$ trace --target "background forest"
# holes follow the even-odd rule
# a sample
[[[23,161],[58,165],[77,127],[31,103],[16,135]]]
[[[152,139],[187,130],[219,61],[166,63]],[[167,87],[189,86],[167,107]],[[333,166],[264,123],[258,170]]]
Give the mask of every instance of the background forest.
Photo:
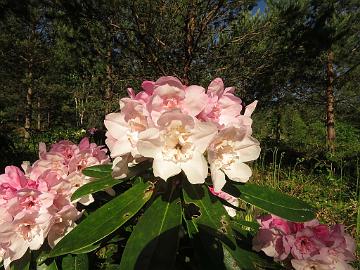
[[[118,99],[127,95],[126,89],[131,86],[138,91],[142,80],[154,80],[163,75],[177,76],[186,84],[208,85],[213,78],[222,77],[226,86],[235,86],[245,105],[257,99],[259,103],[254,114],[254,137],[260,140],[262,148],[261,158],[253,164],[254,174],[252,181],[271,186],[310,202],[319,209],[318,218],[329,223],[345,223],[349,232],[356,236],[360,229],[360,214],[358,209],[360,166],[360,0],[270,0],[266,1],[198,0],[88,0],[44,1],[36,0],[0,0],[0,163],[1,171],[8,163],[20,165],[23,160],[36,160],[38,141],[50,143],[63,138],[77,141],[86,134],[100,143],[104,132],[103,121],[105,114],[119,109]]]

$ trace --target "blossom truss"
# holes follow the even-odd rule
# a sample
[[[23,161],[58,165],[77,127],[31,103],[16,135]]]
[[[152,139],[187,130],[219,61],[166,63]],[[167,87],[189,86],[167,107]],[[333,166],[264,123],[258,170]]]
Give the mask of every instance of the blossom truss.
[[[4,262],[5,270],[10,269],[10,262],[19,259],[29,250],[38,250],[46,239],[51,248],[68,232],[76,226],[75,222],[82,214],[76,207],[76,202],[71,202],[71,196],[75,190],[91,180],[80,172],[87,166],[108,163],[109,159],[104,148],[90,142],[85,138],[77,145],[69,141],[61,141],[52,145],[47,152],[45,144],[41,143],[39,149],[39,159],[32,166],[28,161],[22,164],[23,171],[15,166],[6,166],[4,174],[0,174],[0,261]],[[91,196],[83,197],[79,202],[86,205],[93,201]]]
[[[111,113],[106,116],[104,123],[107,129],[106,142],[113,160],[113,177],[118,178],[125,177],[127,167],[150,157],[153,161],[153,171],[155,176],[165,180],[182,172],[186,175],[189,182],[193,184],[200,184],[205,182],[209,172],[209,165],[215,192],[220,192],[226,181],[226,176],[233,181],[247,182],[251,175],[251,168],[244,163],[257,159],[260,152],[259,142],[252,137],[252,122],[251,115],[256,106],[256,101],[243,108],[241,99],[234,95],[235,88],[231,87],[225,88],[223,81],[219,78],[214,79],[209,85],[207,89],[197,85],[184,86],[176,77],[160,77],[157,81],[145,81],[141,84],[143,90],[136,94],[132,88],[128,89],[129,97],[120,99],[120,112]]]
[[[256,251],[262,251],[267,255],[278,261],[290,260],[293,267],[297,270],[317,269],[320,270],[326,269],[335,270],[350,270],[354,268],[349,264],[355,260],[355,241],[350,235],[344,232],[344,226],[339,224],[330,227],[315,220],[303,223],[297,223],[288,221],[273,215],[266,215],[259,218],[260,229],[253,240],[253,249]]]

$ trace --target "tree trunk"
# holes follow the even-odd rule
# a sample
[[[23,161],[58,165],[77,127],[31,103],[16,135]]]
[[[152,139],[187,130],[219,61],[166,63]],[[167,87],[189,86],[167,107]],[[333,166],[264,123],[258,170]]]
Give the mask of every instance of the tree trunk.
[[[105,114],[107,114],[111,112],[111,103],[113,95],[113,76],[112,57],[112,50],[111,47],[107,53],[107,60],[106,73],[107,83],[105,91]]]
[[[41,128],[41,107],[40,98],[38,95],[37,100],[37,130],[39,130],[40,132]]]
[[[190,8],[189,6],[187,17],[185,23],[185,34],[186,32],[185,39],[185,59],[183,71],[183,76],[182,80],[185,85],[189,85],[190,81],[189,74],[190,76],[190,70],[193,57],[194,43],[195,20],[195,6],[193,2],[192,2]]]
[[[30,131],[32,119],[32,98],[33,94],[32,83],[32,75],[33,77],[32,70],[32,61],[31,59],[28,63],[28,68],[26,76],[27,80],[27,92],[26,99],[25,118],[25,122],[24,127],[25,129],[24,140],[27,141],[30,139]]]
[[[330,49],[328,53],[327,64],[327,77],[326,100],[326,117],[327,139],[327,145],[330,152],[334,152],[335,150],[335,121],[334,106],[335,102],[334,93],[333,83],[335,76],[333,67],[334,55],[333,51]]]

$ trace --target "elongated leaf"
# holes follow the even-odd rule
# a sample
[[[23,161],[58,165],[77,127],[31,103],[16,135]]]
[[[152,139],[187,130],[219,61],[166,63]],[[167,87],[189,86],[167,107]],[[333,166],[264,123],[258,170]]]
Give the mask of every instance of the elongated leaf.
[[[254,252],[243,249],[238,247],[234,250],[223,244],[224,250],[224,262],[228,270],[238,269],[245,270],[271,269],[283,269],[283,267],[272,260],[272,258],[264,258],[258,254]]]
[[[95,192],[104,190],[122,182],[123,182],[140,174],[149,168],[151,165],[150,161],[145,161],[133,167],[128,168],[128,173],[126,177],[121,179],[113,179],[111,174],[112,170],[111,169],[111,165],[98,165],[86,168],[82,171],[85,175],[93,177],[98,179],[93,181],[82,186],[75,191],[71,198],[73,200],[79,199],[84,196]]]
[[[171,269],[175,259],[179,235],[179,230],[181,223],[181,206],[178,192],[171,191],[168,197],[158,197],[146,211],[139,221],[129,239],[125,248],[120,265],[120,269],[126,270],[131,269],[146,270],[151,269],[162,270]]]
[[[58,270],[58,268],[55,260],[51,261],[53,262],[48,263],[44,263],[40,265],[38,265],[36,266],[36,270]]]
[[[141,209],[142,206],[148,201],[151,196],[153,191],[150,183],[138,183],[121,195],[107,203],[84,219],[81,223],[66,235],[54,248],[47,257],[53,257],[73,252],[75,253],[80,250],[95,244],[97,242],[113,232],[121,226]]]
[[[264,260],[255,253],[247,251],[238,247],[236,243],[230,223],[231,223],[228,215],[220,201],[208,191],[207,187],[204,186],[185,184],[185,188],[184,199],[186,203],[193,203],[200,208],[200,216],[193,218],[199,230],[203,230],[217,237],[221,241],[223,242],[223,246],[233,258],[233,259],[228,258],[228,262],[230,262],[234,265],[234,269],[257,270],[259,265],[266,266],[270,262]],[[236,262],[236,266],[235,268],[234,262]]]
[[[73,194],[71,198],[72,202],[73,201],[82,197],[89,194],[107,189],[112,187],[115,185],[120,183],[124,181],[124,179],[120,179],[118,180],[111,177],[106,177],[91,182],[84,185],[77,189]]]
[[[214,196],[210,195],[208,189],[203,185],[193,185],[186,182],[184,186],[185,187],[184,198],[185,203],[189,204],[194,203],[200,210],[200,216],[194,218],[195,223],[200,226],[204,229],[211,231],[211,233],[216,234],[219,239],[226,242],[233,247],[235,246],[235,240],[231,230],[229,217],[226,211],[220,201]]]
[[[268,212],[288,220],[296,222],[304,222],[315,218],[314,210],[309,204],[298,199],[282,193],[267,187],[264,187],[253,184],[246,184],[242,185],[236,185],[241,194],[240,194],[239,198],[244,201]]]
[[[75,250],[77,251],[72,252],[72,254],[82,254],[91,252],[99,248],[100,246],[100,244],[94,244],[96,245],[91,245],[83,248],[81,249]]]
[[[71,270],[87,270],[89,269],[89,265],[88,256],[85,254],[75,255],[71,255],[69,254],[62,259],[62,269]]]
[[[111,177],[112,169],[112,164],[104,164],[102,165],[97,165],[85,168],[86,169],[82,170],[82,173],[87,176],[96,178]]]

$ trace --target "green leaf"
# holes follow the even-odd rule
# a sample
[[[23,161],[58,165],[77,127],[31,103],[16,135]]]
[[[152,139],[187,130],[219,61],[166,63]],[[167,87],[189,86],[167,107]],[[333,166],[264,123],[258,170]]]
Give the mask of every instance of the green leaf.
[[[298,199],[277,191],[273,189],[266,187],[260,186],[253,184],[244,184],[240,185],[236,185],[236,187],[240,192],[239,198],[244,201],[261,209],[278,216],[291,221],[298,222],[303,222],[311,220],[315,218],[314,208],[312,208],[309,204]],[[227,193],[226,189],[223,190]]]
[[[74,255],[69,254],[62,259],[62,269],[71,270],[85,270],[89,269],[89,264],[88,257],[86,254]]]
[[[234,250],[223,244],[224,250],[224,262],[228,270],[238,269],[247,270],[270,269],[283,269],[281,266],[273,261],[272,258],[264,258],[257,253],[243,249],[238,247]]]
[[[258,231],[259,225],[258,223],[241,220],[237,220],[235,221],[231,221],[231,225],[232,229],[241,235],[242,235],[243,238],[246,238],[253,237],[256,233]],[[238,237],[240,236],[238,235],[237,235]]]
[[[129,239],[125,248],[120,265],[120,269],[137,269],[141,270],[152,269],[171,269],[175,259],[178,243],[180,224],[181,226],[181,205],[179,195],[176,190],[171,190],[168,195],[169,196],[158,197],[146,211],[139,221]]]
[[[58,270],[58,268],[55,260],[52,260],[54,261],[50,261],[52,262],[48,264],[49,263],[42,263],[41,265],[37,265],[36,268],[36,270]]]
[[[219,200],[209,192],[205,185],[193,185],[185,183],[184,201],[188,204],[192,203],[199,207],[200,211],[200,215],[193,218],[199,230],[203,230],[217,237],[225,245],[223,245],[236,263],[236,268],[254,270],[258,269],[258,265],[266,266],[270,263],[260,257],[255,253],[239,248],[236,243],[230,223],[231,223],[228,214]]]
[[[71,198],[72,201],[80,198],[86,195],[96,192],[101,191],[123,182],[140,174],[149,168],[151,165],[150,161],[145,161],[133,167],[128,168],[128,173],[126,177],[121,179],[113,179],[111,175],[112,170],[111,169],[111,165],[98,165],[86,168],[82,171],[85,175],[97,178],[93,181],[82,186],[76,190],[73,194]],[[108,166],[110,166],[110,171],[108,167]]]
[[[29,250],[27,250],[25,254],[19,259],[12,262],[11,261],[10,268],[12,270],[28,270],[30,267],[31,255]]]
[[[118,180],[111,177],[106,177],[91,182],[84,185],[77,189],[73,194],[71,198],[72,202],[73,201],[82,197],[89,194],[107,189],[112,187],[115,185],[120,183],[124,181],[124,179],[120,179]]]
[[[69,253],[75,253],[82,249],[89,247],[113,232],[121,226],[141,209],[141,208],[150,198],[153,191],[150,183],[138,183],[127,191],[104,205],[86,218],[63,238],[61,240],[50,253],[47,257],[53,257]]]
[[[104,164],[102,165],[97,165],[89,167],[86,168],[82,170],[82,173],[87,176],[97,178],[101,178],[110,176],[111,178],[112,170],[112,164]]]
[[[100,246],[100,244],[96,244],[94,245],[86,246],[86,247],[79,249],[71,253],[74,254],[79,254],[88,253],[93,251],[99,248]]]
[[[186,204],[195,204],[199,208],[200,214],[194,218],[195,223],[203,229],[207,230],[214,234],[221,240],[225,242],[230,246],[235,247],[235,240],[231,230],[229,217],[226,211],[220,201],[214,196],[210,193],[205,185],[193,185],[185,181],[184,186],[185,190],[184,195],[184,200]]]

